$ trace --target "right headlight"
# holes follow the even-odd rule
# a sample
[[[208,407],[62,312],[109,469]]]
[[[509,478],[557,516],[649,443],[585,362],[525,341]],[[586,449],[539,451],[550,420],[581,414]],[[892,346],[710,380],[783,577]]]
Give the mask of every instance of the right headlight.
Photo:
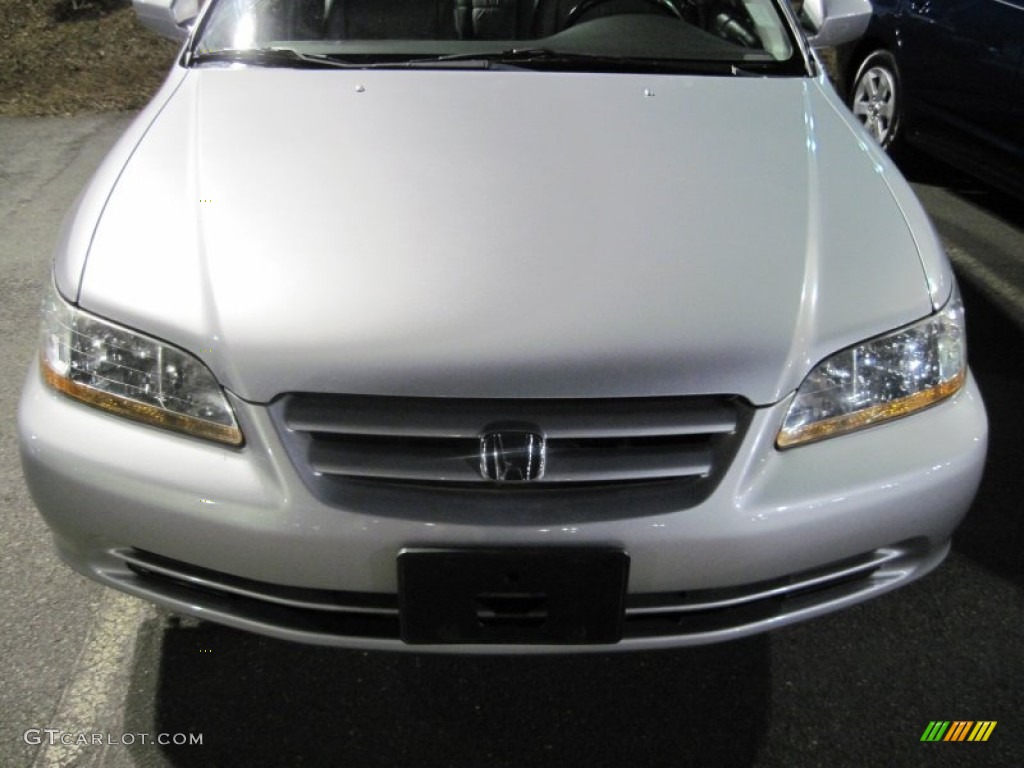
[[[155,426],[235,446],[243,444],[243,436],[223,391],[212,373],[199,359],[179,348],[90,314],[66,302],[51,283],[44,300],[42,311],[41,368],[44,381],[56,390],[74,399],[110,413]]]
[[[788,448],[857,430],[909,414],[949,397],[962,387],[967,377],[966,344],[963,305],[955,289],[953,296],[941,311],[907,327],[846,349],[820,362],[802,382],[790,407],[776,441],[778,448]]]

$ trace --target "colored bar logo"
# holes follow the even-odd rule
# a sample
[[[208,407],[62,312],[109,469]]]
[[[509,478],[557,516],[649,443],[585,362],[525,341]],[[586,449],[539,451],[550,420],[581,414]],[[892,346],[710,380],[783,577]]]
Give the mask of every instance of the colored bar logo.
[[[940,741],[955,742],[970,741],[974,742],[987,741],[995,728],[997,721],[930,721],[919,741],[926,742],[936,742]]]

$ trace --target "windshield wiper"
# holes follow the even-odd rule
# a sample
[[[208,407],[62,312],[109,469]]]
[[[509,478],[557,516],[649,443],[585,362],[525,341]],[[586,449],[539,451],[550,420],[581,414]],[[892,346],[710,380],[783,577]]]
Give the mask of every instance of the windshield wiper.
[[[343,68],[347,69],[362,68],[362,65],[319,54],[308,54],[287,48],[262,48],[258,49],[226,49],[204,52],[200,51],[192,52],[186,61],[187,65],[218,62],[251,64],[261,66],[328,68]]]
[[[460,54],[412,60],[400,55],[388,54],[382,59],[356,61],[327,54],[305,53],[293,49],[281,47],[254,49],[226,49],[204,52],[193,52],[186,61],[186,65],[213,63],[240,63],[260,66],[359,69],[427,68],[490,68],[495,60],[487,59],[487,54]]]
[[[340,59],[330,55],[303,53],[293,49],[276,47],[255,49],[227,49],[205,52],[193,52],[187,64],[226,63],[240,63],[261,66],[342,68],[347,69],[402,69],[459,68],[488,69],[504,65],[512,66],[538,64],[552,65],[577,64],[623,67],[640,64],[650,65],[651,60],[593,54],[564,52],[543,48],[513,49],[495,52],[476,52],[449,54],[419,58],[396,57],[392,54],[383,59],[360,61]]]
[[[497,65],[526,65],[538,63],[566,64],[583,62],[592,63],[599,62],[620,65],[627,62],[625,58],[593,54],[584,54],[557,51],[546,48],[525,48],[496,51],[480,51],[464,53],[447,54],[429,57],[409,59],[378,66],[386,66],[408,68],[444,68],[458,66],[472,66],[484,69]]]
[[[498,67],[535,67],[547,69],[688,74],[757,75],[756,69],[765,63],[744,62],[742,66],[726,61],[663,59],[555,50],[542,47],[448,54],[418,58],[394,57],[393,53],[384,59],[355,61],[326,54],[303,53],[292,48],[228,49],[192,53],[186,63],[191,66],[214,62],[239,63],[261,66],[360,69],[492,69]]]
[[[473,66],[484,69],[497,65],[559,69],[569,68],[587,71],[594,70],[633,71],[684,74],[741,74],[732,62],[721,61],[665,59],[558,50],[544,47],[514,49],[497,52],[477,52],[450,54],[427,58],[411,59],[390,64],[380,64],[375,66],[418,68],[444,68],[458,65]]]

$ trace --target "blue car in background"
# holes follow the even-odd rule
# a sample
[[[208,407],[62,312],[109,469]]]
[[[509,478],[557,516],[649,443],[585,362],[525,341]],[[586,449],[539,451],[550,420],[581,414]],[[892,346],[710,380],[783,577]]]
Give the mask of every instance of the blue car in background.
[[[1024,0],[873,0],[874,13],[865,35],[840,56],[840,86],[852,111],[884,148],[893,150],[906,141],[1016,195],[1024,198]]]

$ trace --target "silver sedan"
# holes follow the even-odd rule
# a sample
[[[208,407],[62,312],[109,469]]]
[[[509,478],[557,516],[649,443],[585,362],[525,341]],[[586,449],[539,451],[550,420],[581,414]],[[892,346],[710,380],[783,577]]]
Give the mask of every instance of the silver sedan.
[[[18,421],[27,484],[66,563],[96,580],[186,614],[292,640],[352,647],[470,652],[537,652],[655,648],[726,640],[826,613],[907,584],[940,564],[978,486],[986,449],[986,416],[966,359],[963,311],[949,260],[906,182],[834,94],[800,26],[833,43],[860,32],[867,18],[807,0],[801,18],[777,0],[459,2],[292,2],[135,0],[144,22],[185,42],[166,83],[105,160],[66,219],[44,303],[39,357],[27,377]]]

